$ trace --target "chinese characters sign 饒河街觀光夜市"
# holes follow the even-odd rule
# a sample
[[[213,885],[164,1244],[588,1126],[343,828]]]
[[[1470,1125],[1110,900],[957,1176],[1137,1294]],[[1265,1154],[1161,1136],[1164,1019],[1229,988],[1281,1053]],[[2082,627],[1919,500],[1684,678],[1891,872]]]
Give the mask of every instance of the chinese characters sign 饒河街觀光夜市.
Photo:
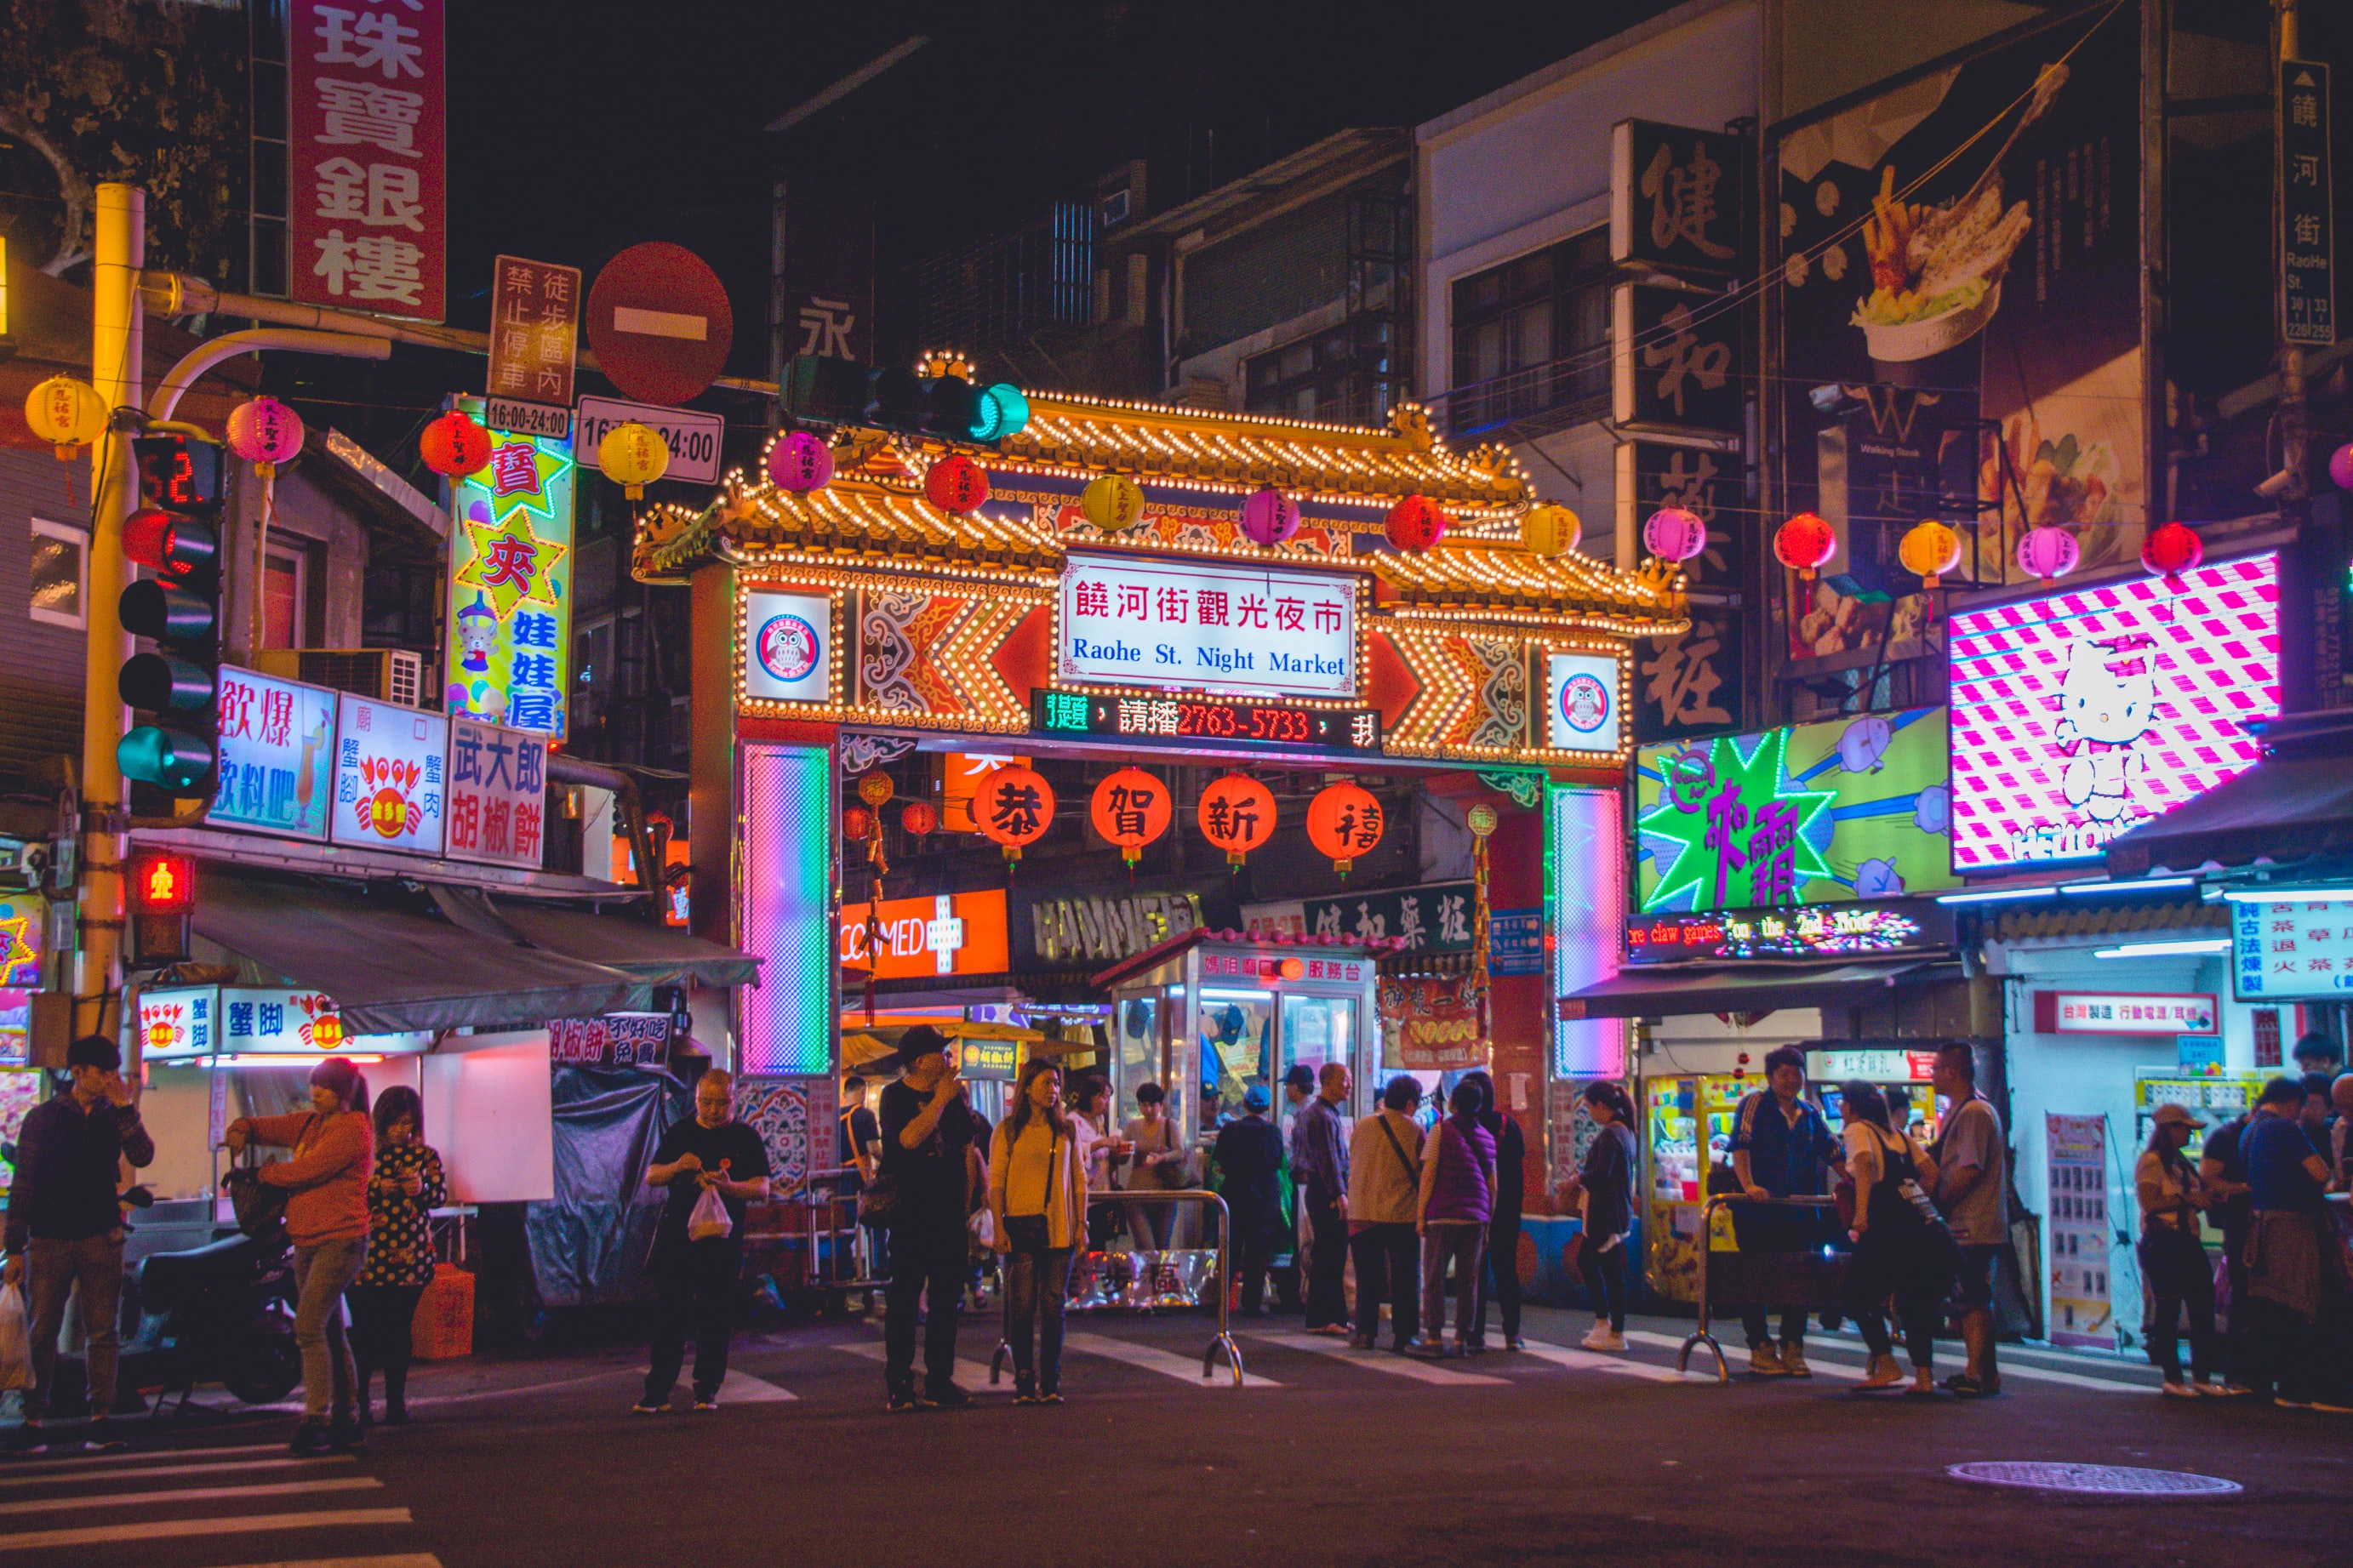
[[[2242,1001],[2339,999],[2353,990],[2353,900],[2316,899],[2232,903],[2234,988]]]
[[[460,717],[450,720],[446,853],[453,858],[539,869],[543,860],[547,740],[543,735],[509,729]]]
[[[575,471],[569,442],[501,434],[493,437],[491,461],[482,470],[453,480],[446,689],[447,710],[563,740],[568,732],[566,687],[572,611],[571,587]],[[461,407],[479,416],[479,399],[459,399]]]
[[[1947,847],[1950,811],[1943,709],[1920,709],[1812,723],[1786,730],[1641,748],[1637,760],[1638,834],[1636,907],[1644,913],[1746,909],[1888,899],[1955,885]]]
[[[332,841],[344,845],[438,855],[444,849],[446,816],[446,768],[449,719],[345,693],[340,699]]]
[[[287,18],[287,293],[297,302],[438,322],[445,318],[447,198],[445,141],[446,60],[443,0],[335,5],[297,0]],[[266,279],[256,282],[258,292],[274,291]]]
[[[338,693],[223,665],[216,679],[218,785],[207,819],[216,825],[303,838],[325,838],[329,826]]]
[[[1205,561],[1176,561],[1073,552],[1069,554],[1060,586],[1057,676],[1065,681],[1271,692],[1329,698],[1356,694],[1356,580],[1345,575],[1290,572]]]
[[[2253,766],[2261,753],[2248,723],[2274,717],[2281,706],[2277,556],[2263,554],[2184,572],[2179,595],[2147,576],[2106,583],[1951,616],[1951,753],[1954,866],[1962,872],[2098,856],[2112,839]]]

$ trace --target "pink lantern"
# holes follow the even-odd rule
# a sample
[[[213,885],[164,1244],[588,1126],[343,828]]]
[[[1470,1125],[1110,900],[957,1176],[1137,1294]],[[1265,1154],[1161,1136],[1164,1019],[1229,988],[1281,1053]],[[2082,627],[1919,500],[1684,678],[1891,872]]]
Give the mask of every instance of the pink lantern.
[[[2081,548],[2073,534],[2063,528],[2046,524],[2029,529],[2020,539],[2015,556],[2021,568],[2046,586],[2073,571],[2080,563]]]
[[[834,463],[828,444],[812,434],[795,431],[782,435],[771,445],[765,464],[771,481],[777,489],[801,494],[826,486],[833,476]]]
[[[1680,563],[1694,557],[1706,546],[1706,529],[1703,519],[1686,509],[1668,507],[1653,512],[1645,522],[1643,535],[1645,547],[1655,558],[1672,563]]]
[[[2329,458],[2328,470],[2331,479],[2341,489],[2353,489],[2353,441],[2336,448]]]
[[[227,422],[227,443],[235,454],[255,464],[257,472],[264,478],[274,477],[276,466],[297,456],[303,444],[304,429],[298,414],[281,402],[265,395],[233,408]]]
[[[1245,535],[1261,547],[1271,547],[1288,542],[1296,532],[1300,522],[1300,511],[1295,500],[1271,487],[1259,489],[1246,500],[1241,510],[1240,527]]]

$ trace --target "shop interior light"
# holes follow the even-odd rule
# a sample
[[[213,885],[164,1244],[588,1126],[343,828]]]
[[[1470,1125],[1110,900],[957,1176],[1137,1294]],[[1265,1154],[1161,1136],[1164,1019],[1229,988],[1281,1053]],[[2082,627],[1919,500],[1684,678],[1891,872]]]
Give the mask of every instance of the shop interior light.
[[[2232,948],[2229,938],[2214,938],[2136,942],[2095,950],[2094,957],[2104,959],[2227,954]]]
[[[2192,887],[2197,884],[2197,878],[2187,876],[2131,880],[2105,880],[2062,884],[2058,890],[2064,895],[2096,895],[2137,892]]]
[[[1940,905],[1957,905],[2036,899],[2055,896],[2059,890],[2055,886],[2045,885],[2029,888],[2001,889],[1939,895],[1935,900]]]
[[[2339,886],[2330,887],[2276,887],[2234,888],[2223,889],[2221,897],[2231,902],[2273,903],[2311,900],[2353,900],[2353,886]]]

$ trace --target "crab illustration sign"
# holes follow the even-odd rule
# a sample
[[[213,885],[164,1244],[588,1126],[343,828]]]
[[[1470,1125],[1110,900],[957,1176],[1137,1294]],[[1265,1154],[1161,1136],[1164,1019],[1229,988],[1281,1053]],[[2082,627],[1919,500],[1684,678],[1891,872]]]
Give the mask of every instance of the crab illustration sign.
[[[575,469],[570,442],[502,434],[494,437],[490,463],[480,471],[452,480],[446,710],[563,739],[567,731],[566,690],[570,633]],[[482,411],[478,400],[459,399],[461,409],[479,417]]]
[[[444,717],[343,693],[340,700],[334,806],[331,819],[331,838],[338,844],[439,855],[444,848],[446,766],[449,721]]]
[[[1952,616],[1953,864],[1960,871],[2096,857],[2113,838],[2253,766],[2260,752],[2247,724],[2280,711],[2277,559],[2268,553],[2191,570],[2179,596],[2153,579],[2135,577]]]

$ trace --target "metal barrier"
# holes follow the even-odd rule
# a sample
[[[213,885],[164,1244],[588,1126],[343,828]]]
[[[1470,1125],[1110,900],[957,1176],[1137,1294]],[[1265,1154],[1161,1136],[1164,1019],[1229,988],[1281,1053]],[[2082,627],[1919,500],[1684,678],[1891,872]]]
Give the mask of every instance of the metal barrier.
[[[1742,1194],[1721,1194],[1706,1198],[1701,1211],[1696,1331],[1683,1342],[1678,1356],[1677,1372],[1686,1371],[1694,1347],[1704,1345],[1715,1358],[1719,1384],[1729,1384],[1728,1364],[1719,1342],[1710,1332],[1713,1305],[1710,1288],[1715,1213],[1739,1205],[1759,1209],[1780,1208],[1836,1211],[1835,1197],[1813,1196],[1757,1199]],[[1770,1299],[1739,1305],[1803,1306],[1811,1310],[1842,1306],[1843,1258],[1837,1259],[1838,1268],[1831,1268],[1831,1259],[1815,1257],[1816,1268],[1790,1271],[1801,1284],[1810,1284],[1822,1276],[1831,1277],[1832,1288],[1808,1292],[1798,1285],[1785,1282],[1759,1291]],[[1814,1255],[1810,1247],[1806,1252],[1734,1252],[1726,1257],[1804,1258]]]
[[[1244,1373],[1239,1347],[1229,1331],[1229,1310],[1232,1292],[1230,1211],[1220,1195],[1206,1190],[1113,1190],[1087,1192],[1085,1201],[1087,1208],[1098,1203],[1190,1202],[1217,1208],[1219,1222],[1217,1267],[1218,1331],[1205,1349],[1202,1363],[1204,1380],[1211,1379],[1217,1356],[1222,1352],[1228,1363],[1235,1387],[1244,1386]],[[1002,1367],[1009,1357],[1010,1292],[1008,1280],[999,1279],[1005,1311],[1000,1323],[1000,1339],[990,1359],[989,1380],[993,1386],[1001,1381]]]
[[[839,1194],[836,1185],[842,1177],[857,1174],[855,1166],[814,1171],[793,1189],[769,1200],[776,1210],[800,1209],[806,1216],[802,1228],[744,1233],[744,1241],[781,1243],[788,1253],[797,1254],[796,1288],[841,1294],[880,1292],[889,1282],[875,1276],[868,1251],[871,1240],[857,1221],[857,1195]],[[846,1256],[853,1266],[852,1277],[843,1278],[838,1272]],[[805,1249],[791,1246],[795,1241],[806,1242]]]

